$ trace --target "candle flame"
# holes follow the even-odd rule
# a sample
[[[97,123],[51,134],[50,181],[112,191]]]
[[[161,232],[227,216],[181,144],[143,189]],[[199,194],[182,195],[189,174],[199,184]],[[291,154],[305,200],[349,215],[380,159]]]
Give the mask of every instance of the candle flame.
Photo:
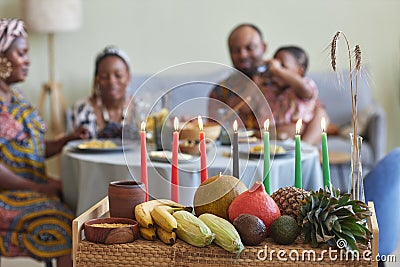
[[[269,126],[270,122],[269,119],[266,119],[264,123],[264,127],[265,131],[268,131],[269,130]]]
[[[144,121],[142,121],[141,126],[141,131],[145,131],[146,126],[146,122]]]
[[[174,127],[175,131],[178,131],[179,129],[179,121],[177,117],[175,117],[174,122]]]
[[[198,116],[198,122],[200,131],[203,131],[203,124],[202,117],[200,116]]]
[[[233,124],[233,128],[234,132],[237,132],[238,128],[238,124],[236,119]]]
[[[326,121],[325,117],[322,117],[321,122],[321,128],[324,133],[326,130]]]
[[[296,124],[296,134],[300,134],[300,132],[302,125],[302,119],[299,119]]]

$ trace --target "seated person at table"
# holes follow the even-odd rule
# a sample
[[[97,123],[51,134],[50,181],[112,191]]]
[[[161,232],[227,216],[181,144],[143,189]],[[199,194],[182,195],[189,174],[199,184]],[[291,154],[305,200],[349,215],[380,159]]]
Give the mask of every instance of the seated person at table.
[[[77,101],[72,107],[67,120],[67,132],[80,126],[86,127],[89,131],[91,137],[96,138],[121,138],[123,127],[128,127],[132,128],[132,124],[128,124],[132,116],[131,108],[133,108],[132,104],[129,105],[129,113],[127,110],[130,99],[127,95],[127,88],[130,82],[131,77],[130,70],[130,61],[126,53],[114,46],[108,46],[98,54],[95,61],[94,88],[92,95],[88,98]]]
[[[78,128],[76,132],[54,141],[44,141],[46,126],[36,110],[24,97],[21,91],[12,85],[24,81],[27,75],[30,63],[28,55],[29,47],[24,23],[17,19],[0,19],[0,26],[0,227],[0,255],[7,257],[28,256],[42,261],[57,258],[58,266],[72,266],[71,257],[72,238],[71,233],[71,225],[74,214],[60,201],[61,191],[61,182],[46,175],[45,168],[45,158],[60,152],[64,144],[68,141],[82,137],[87,138],[87,131],[83,128]]]
[[[228,38],[228,44],[231,58],[234,68],[244,74],[261,88],[262,86],[262,79],[260,79],[259,68],[265,65],[266,61],[263,60],[263,56],[266,51],[267,46],[263,39],[262,34],[258,27],[252,24],[241,24],[233,29]],[[211,91],[209,97],[217,101],[209,101],[208,111],[211,118],[218,119],[218,101],[226,104],[233,108],[238,106],[243,99],[237,96],[246,96],[247,87],[255,85],[249,81],[245,84],[242,82],[246,79],[239,78],[241,84],[237,84],[239,74],[234,74],[223,81]],[[314,113],[314,117],[308,124],[306,128],[302,126],[303,131],[302,140],[311,144],[319,144],[321,135],[320,123],[323,115],[329,124],[329,120],[325,110],[322,105],[317,104],[315,108]],[[266,118],[260,118],[262,121],[257,121],[253,112],[260,110],[257,106],[261,100],[253,97],[248,101],[250,105],[245,104],[240,107],[237,112],[247,128],[252,129],[258,129],[263,123]],[[249,107],[253,106],[253,110]]]
[[[302,48],[295,46],[286,46],[278,49],[275,53],[273,59],[267,61],[268,69],[264,75],[260,75],[260,88],[269,104],[273,115],[276,129],[278,136],[283,135],[286,137],[294,138],[295,134],[295,124],[301,118],[303,123],[302,129],[306,129],[308,124],[314,117],[314,113],[318,100],[318,89],[314,81],[304,76],[308,66],[308,56]]]

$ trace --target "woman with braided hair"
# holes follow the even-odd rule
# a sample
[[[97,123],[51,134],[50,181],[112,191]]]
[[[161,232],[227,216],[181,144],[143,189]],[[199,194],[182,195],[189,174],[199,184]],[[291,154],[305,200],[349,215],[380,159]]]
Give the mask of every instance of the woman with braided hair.
[[[71,222],[73,218],[73,214],[68,207],[64,205],[60,199],[61,193],[61,182],[46,175],[45,168],[45,158],[60,152],[63,145],[70,140],[76,139],[87,136],[87,132],[82,128],[71,134],[54,141],[44,141],[46,127],[35,108],[26,100],[22,94],[13,84],[24,81],[28,73],[30,62],[28,56],[29,47],[24,23],[18,19],[0,19],[0,26],[0,251],[1,255],[8,257],[27,256],[40,260],[48,261],[53,258],[57,258],[58,266],[71,266],[71,248],[72,244],[71,233]]]

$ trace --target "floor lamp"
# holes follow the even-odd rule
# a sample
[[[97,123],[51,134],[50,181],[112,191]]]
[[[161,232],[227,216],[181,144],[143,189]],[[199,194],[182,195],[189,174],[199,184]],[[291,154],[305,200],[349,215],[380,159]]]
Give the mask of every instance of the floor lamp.
[[[22,9],[27,26],[29,31],[43,33],[47,34],[48,42],[49,70],[49,81],[45,83],[39,100],[38,107],[40,114],[43,114],[43,109],[46,96],[50,97],[51,116],[50,127],[55,135],[62,133],[64,131],[65,111],[65,104],[61,88],[61,84],[57,83],[55,79],[55,71],[54,36],[56,32],[72,31],[76,30],[80,27],[82,14],[81,7],[81,0],[22,0]]]

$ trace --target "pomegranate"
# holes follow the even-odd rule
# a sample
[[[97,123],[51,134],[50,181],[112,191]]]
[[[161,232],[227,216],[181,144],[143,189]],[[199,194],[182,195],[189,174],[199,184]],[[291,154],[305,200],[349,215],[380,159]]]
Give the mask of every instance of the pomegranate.
[[[244,192],[235,198],[230,205],[228,211],[230,221],[233,222],[235,218],[242,214],[250,214],[255,216],[261,219],[264,223],[266,227],[268,236],[270,227],[273,221],[281,216],[279,208],[273,199],[266,193],[263,185],[261,182],[257,181],[250,189]]]

